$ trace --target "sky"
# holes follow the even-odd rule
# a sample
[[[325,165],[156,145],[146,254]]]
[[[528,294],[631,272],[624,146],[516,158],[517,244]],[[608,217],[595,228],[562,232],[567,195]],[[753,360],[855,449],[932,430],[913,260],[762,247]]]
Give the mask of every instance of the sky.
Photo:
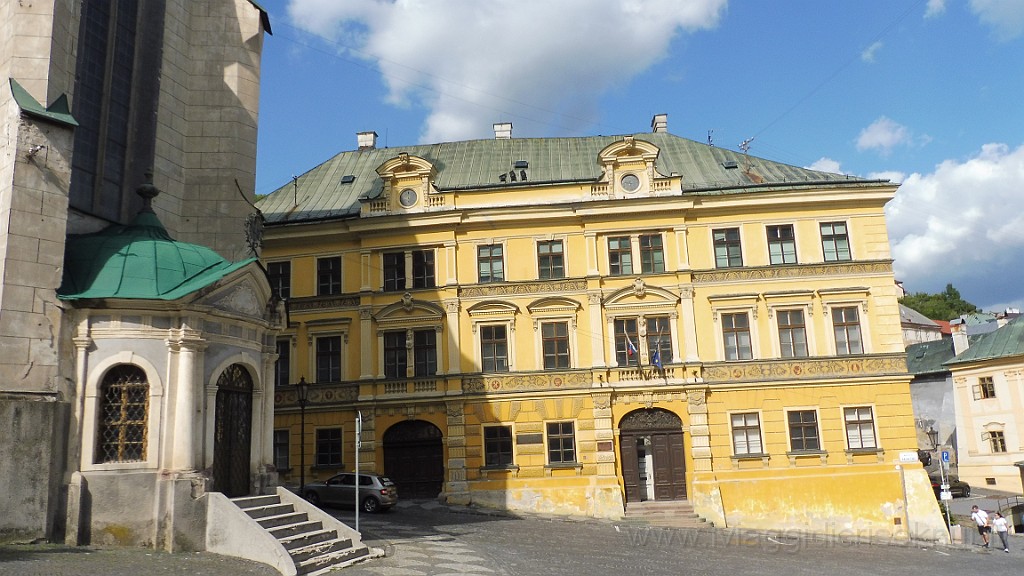
[[[512,122],[514,137],[561,137],[649,133],[654,114],[667,113],[670,133],[734,150],[749,140],[749,154],[792,165],[902,183],[886,210],[895,275],[908,292],[940,292],[951,282],[967,300],[989,312],[1024,306],[1024,0],[788,0],[781,2],[710,0],[260,0],[270,17],[273,35],[265,37],[262,66],[256,193],[266,195],[342,151],[355,150],[357,132],[376,131],[379,146],[398,146],[493,137],[493,123]]]

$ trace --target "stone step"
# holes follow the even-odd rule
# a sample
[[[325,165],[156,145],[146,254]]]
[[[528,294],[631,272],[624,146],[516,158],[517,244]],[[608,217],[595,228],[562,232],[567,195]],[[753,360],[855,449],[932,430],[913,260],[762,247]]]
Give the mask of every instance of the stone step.
[[[294,549],[289,549],[289,554],[296,566],[308,560],[320,557],[327,556],[346,551],[352,548],[352,543],[350,539],[344,539],[335,538],[314,543]]]
[[[258,519],[259,525],[267,529],[308,521],[308,514],[297,512],[290,512],[274,516],[269,516]]]
[[[303,576],[318,573],[322,573],[334,568],[348,565],[354,563],[361,558],[368,554],[368,549],[364,546],[360,548],[351,548],[325,555],[315,557],[305,561],[296,563],[296,570],[297,576]]]

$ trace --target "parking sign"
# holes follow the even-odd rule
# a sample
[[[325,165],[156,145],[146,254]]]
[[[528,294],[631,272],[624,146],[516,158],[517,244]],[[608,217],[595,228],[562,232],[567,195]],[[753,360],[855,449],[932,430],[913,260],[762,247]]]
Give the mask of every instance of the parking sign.
[[[945,464],[950,462],[950,457],[949,452],[948,450],[943,450],[941,456],[942,460]]]

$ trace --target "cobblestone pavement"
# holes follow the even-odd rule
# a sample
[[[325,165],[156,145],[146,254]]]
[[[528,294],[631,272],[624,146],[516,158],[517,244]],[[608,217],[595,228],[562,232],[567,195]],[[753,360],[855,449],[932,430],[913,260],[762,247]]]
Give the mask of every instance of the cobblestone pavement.
[[[973,546],[955,547],[868,544],[714,529],[699,530],[658,528],[609,521],[511,516],[443,506],[434,502],[403,502],[391,512],[359,516],[365,543],[385,550],[387,556],[342,569],[338,576],[463,576],[574,575],[679,576],[738,573],[746,575],[813,576],[940,574],[1019,574],[1024,563],[1024,536],[1013,535],[1010,555]],[[29,546],[0,546],[0,576],[71,576],[101,574],[107,576],[167,575],[198,576],[274,576],[276,572],[266,566],[207,553],[173,554],[135,549],[99,549],[33,545]],[[349,525],[355,524],[352,510],[330,510]]]

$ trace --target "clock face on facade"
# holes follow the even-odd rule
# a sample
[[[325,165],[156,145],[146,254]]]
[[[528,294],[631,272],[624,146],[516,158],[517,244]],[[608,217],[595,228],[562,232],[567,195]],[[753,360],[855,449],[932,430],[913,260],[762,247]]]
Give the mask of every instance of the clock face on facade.
[[[416,203],[418,195],[413,189],[407,188],[402,190],[399,196],[399,201],[403,207],[408,207],[412,206]]]
[[[633,192],[637,190],[640,185],[640,181],[638,177],[634,174],[626,174],[621,178],[620,182],[623,189],[628,192]]]

